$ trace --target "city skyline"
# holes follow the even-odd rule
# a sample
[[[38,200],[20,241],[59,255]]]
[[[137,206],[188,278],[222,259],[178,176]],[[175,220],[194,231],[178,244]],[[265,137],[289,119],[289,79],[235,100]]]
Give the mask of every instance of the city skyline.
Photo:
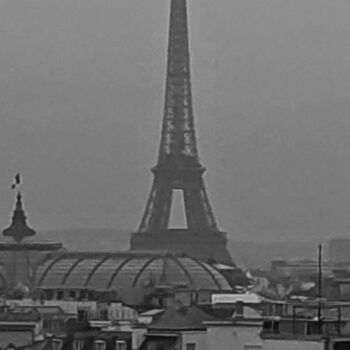
[[[153,0],[147,4],[140,1],[95,3],[91,1],[68,2],[40,1],[17,5],[9,1],[0,3],[1,22],[0,87],[1,124],[0,139],[1,183],[0,221],[4,228],[8,222],[13,203],[10,187],[12,178],[17,170],[24,174],[24,204],[28,212],[30,223],[39,229],[79,227],[112,227],[133,230],[137,228],[152,180],[149,169],[156,161],[163,104],[168,12],[167,2]],[[349,26],[345,15],[349,5],[344,0],[332,5],[324,0],[281,4],[271,0],[264,3],[220,1],[220,5],[201,0],[189,2],[195,121],[198,132],[200,158],[207,170],[205,180],[220,228],[227,231],[231,238],[244,238],[249,232],[251,240],[261,238],[258,233],[273,230],[280,231],[280,238],[289,239],[287,232],[299,232],[302,239],[305,232],[323,237],[346,230],[350,225],[347,213],[350,206],[349,163],[350,104],[349,65],[350,50],[346,45]],[[278,237],[274,231],[269,238]]]

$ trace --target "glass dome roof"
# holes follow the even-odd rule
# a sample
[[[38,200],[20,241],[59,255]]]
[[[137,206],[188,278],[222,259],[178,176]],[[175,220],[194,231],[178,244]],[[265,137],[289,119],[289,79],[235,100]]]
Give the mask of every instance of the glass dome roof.
[[[68,289],[79,288],[104,291],[108,290],[123,291],[135,288],[144,288],[161,284],[184,287],[193,290],[231,290],[230,286],[222,274],[211,265],[197,259],[178,254],[149,252],[144,253],[125,252],[109,254],[105,253],[78,253],[66,252],[48,260],[37,268],[35,275],[35,286],[42,289]]]

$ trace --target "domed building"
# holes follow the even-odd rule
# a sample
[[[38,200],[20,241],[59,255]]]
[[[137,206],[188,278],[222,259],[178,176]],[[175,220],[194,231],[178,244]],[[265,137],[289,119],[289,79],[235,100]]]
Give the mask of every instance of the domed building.
[[[228,281],[214,265],[206,261],[179,253],[160,251],[128,251],[108,253],[104,252],[70,252],[64,249],[61,243],[53,242],[38,242],[35,236],[36,232],[27,225],[20,192],[16,199],[15,209],[10,226],[2,232],[5,237],[0,240],[0,290],[9,295],[32,296],[46,300],[99,300],[100,298],[118,300],[131,305],[146,305],[163,306],[165,299],[176,294],[186,298],[210,298],[211,293],[227,292],[232,289]]]
[[[123,252],[111,253],[66,252],[48,259],[37,268],[35,275],[35,284],[37,291],[40,291],[40,296],[46,299],[95,299],[102,294],[108,294],[128,304],[144,304],[151,295],[157,290],[196,292],[211,292],[230,291],[231,287],[221,273],[208,263],[184,255],[162,252]]]

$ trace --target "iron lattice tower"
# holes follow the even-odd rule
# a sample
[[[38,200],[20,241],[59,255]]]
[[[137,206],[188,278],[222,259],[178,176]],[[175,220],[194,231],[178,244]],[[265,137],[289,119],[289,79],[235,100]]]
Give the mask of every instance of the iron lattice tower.
[[[134,234],[131,243],[131,249],[154,249],[181,250],[188,252],[185,244],[194,239],[194,244],[198,244],[198,251],[191,250],[192,255],[203,257],[210,257],[233,264],[232,260],[226,250],[226,239],[224,234],[219,231],[208,198],[202,176],[205,170],[200,163],[196,141],[192,101],[189,45],[186,0],[171,0],[166,86],[164,111],[160,144],[157,164],[152,170],[154,177],[152,188],[138,232]],[[174,190],[183,190],[185,213],[188,229],[184,230],[168,230],[169,222]],[[214,245],[220,241],[221,248],[215,254],[209,249],[201,249],[199,243],[204,241],[206,236],[208,245],[215,250]],[[171,233],[164,244],[160,242],[166,233]],[[150,241],[147,237],[142,237],[142,234],[153,235],[155,239]],[[171,242],[176,240],[175,247]],[[186,240],[182,245],[180,240]]]

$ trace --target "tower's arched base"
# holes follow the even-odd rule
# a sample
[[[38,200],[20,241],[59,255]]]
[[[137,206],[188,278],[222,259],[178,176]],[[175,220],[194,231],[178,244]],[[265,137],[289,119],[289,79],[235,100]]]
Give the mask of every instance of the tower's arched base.
[[[216,261],[216,262],[233,266],[235,265],[226,247],[227,241],[225,232],[212,232],[208,233],[204,232],[192,232],[186,229],[169,229],[162,232],[155,233],[147,232],[141,232],[133,233],[130,242],[130,250],[154,250],[161,251],[159,250],[181,253],[197,258]]]

